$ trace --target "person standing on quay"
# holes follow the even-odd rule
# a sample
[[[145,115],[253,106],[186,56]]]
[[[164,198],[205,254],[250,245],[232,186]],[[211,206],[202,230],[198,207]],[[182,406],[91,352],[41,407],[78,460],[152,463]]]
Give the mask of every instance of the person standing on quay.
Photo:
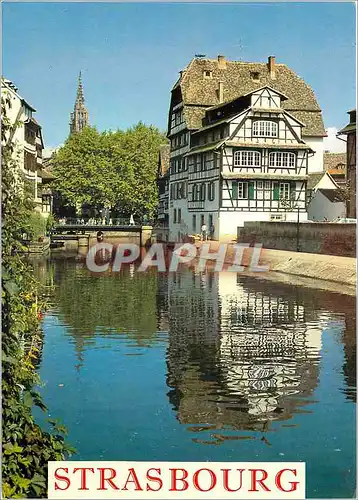
[[[212,223],[209,229],[210,236],[210,240],[214,240],[215,228],[213,223]]]
[[[207,241],[207,227],[205,223],[206,222],[204,222],[201,228],[202,237],[202,241]]]

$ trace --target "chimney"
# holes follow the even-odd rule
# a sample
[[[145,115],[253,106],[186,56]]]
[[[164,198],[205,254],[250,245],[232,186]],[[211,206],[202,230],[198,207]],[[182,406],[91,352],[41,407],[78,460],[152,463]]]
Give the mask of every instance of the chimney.
[[[226,61],[225,56],[221,55],[218,55],[218,68],[221,69],[226,69]]]
[[[223,85],[223,81],[219,81],[218,93],[218,97],[219,103],[223,103],[224,99],[223,98],[223,92],[224,88]]]
[[[273,81],[276,77],[275,72],[275,56],[269,56],[268,59],[268,67],[270,76]]]

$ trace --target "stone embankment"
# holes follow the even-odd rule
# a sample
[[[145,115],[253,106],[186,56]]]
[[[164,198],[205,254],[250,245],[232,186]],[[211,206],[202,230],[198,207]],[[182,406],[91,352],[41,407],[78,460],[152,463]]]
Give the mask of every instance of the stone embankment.
[[[250,273],[264,279],[275,279],[289,281],[294,280],[296,284],[306,284],[309,286],[317,286],[338,291],[345,292],[344,287],[348,293],[355,293],[356,281],[356,259],[352,257],[344,257],[320,254],[306,253],[268,249],[262,249],[259,264],[268,266],[270,271],[257,273]],[[226,255],[225,264],[232,264],[235,253],[234,248],[229,244]],[[252,251],[250,248],[244,251],[242,263],[245,267],[249,268]],[[219,242],[213,240],[210,244],[210,252],[218,252]],[[303,278],[307,281],[300,282],[299,278]],[[202,242],[196,245],[201,246]]]

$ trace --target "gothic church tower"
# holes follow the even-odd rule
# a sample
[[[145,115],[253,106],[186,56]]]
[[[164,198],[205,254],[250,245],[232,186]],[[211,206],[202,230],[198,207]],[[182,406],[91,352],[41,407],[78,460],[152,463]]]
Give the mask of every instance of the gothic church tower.
[[[81,73],[80,71],[78,82],[77,95],[74,107],[74,111],[71,113],[70,130],[70,135],[77,132],[80,132],[84,127],[88,126],[88,112],[84,104],[85,100],[84,99]]]

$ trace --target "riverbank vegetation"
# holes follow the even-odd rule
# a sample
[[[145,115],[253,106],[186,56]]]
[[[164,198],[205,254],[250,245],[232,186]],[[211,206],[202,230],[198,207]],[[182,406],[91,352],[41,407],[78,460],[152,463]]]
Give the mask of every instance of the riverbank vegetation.
[[[96,128],[88,127],[78,133],[71,135],[60,149],[54,155],[52,159],[52,172],[55,178],[52,184],[52,188],[59,193],[64,204],[68,206],[77,207],[87,206],[99,209],[106,207],[112,212],[129,215],[134,213],[138,216],[145,215],[151,217],[155,212],[158,198],[156,180],[158,165],[158,157],[160,146],[167,143],[166,137],[155,126],[148,126],[139,123],[125,131],[119,130],[115,132],[107,131],[100,133]]]
[[[11,124],[6,116],[11,102],[2,97],[1,103],[2,115],[2,260],[2,415],[3,419],[2,434],[3,455],[2,468],[2,490],[4,498],[45,498],[47,494],[47,463],[51,460],[65,460],[74,450],[67,445],[64,438],[65,428],[52,419],[53,432],[46,432],[36,423],[32,415],[32,409],[35,404],[46,412],[46,408],[36,388],[40,381],[35,369],[41,349],[42,337],[40,322],[43,306],[39,297],[39,285],[34,277],[32,268],[24,257],[23,235],[33,237],[37,226],[33,221],[33,206],[20,171],[19,162],[15,152],[15,146],[11,139],[13,130],[19,124]]]

